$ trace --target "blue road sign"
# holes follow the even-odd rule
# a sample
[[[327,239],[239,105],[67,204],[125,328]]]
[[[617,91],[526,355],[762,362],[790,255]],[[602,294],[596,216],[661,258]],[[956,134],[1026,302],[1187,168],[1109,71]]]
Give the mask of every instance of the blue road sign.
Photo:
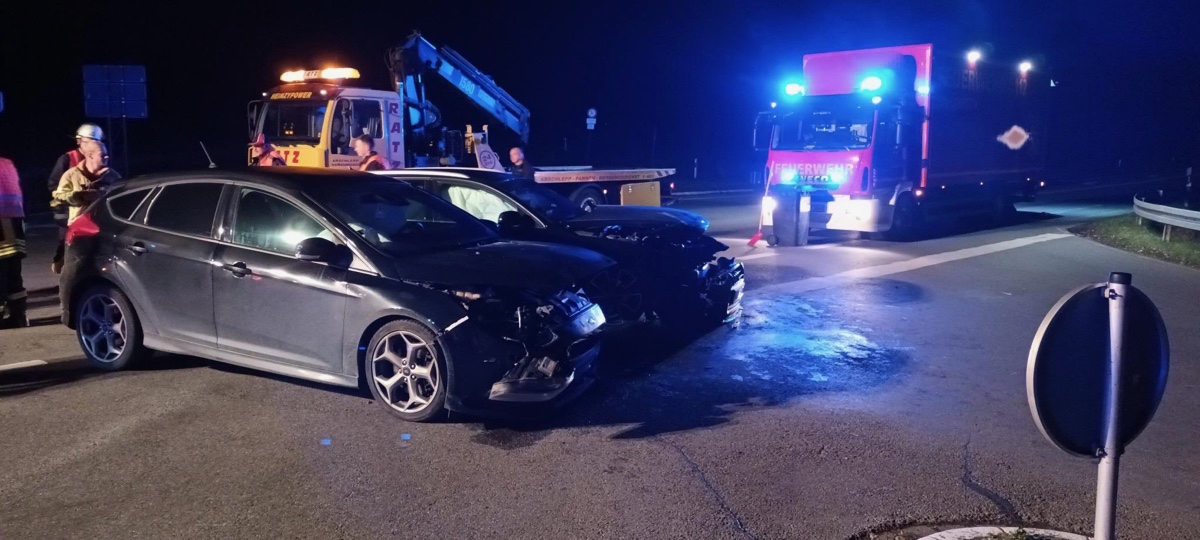
[[[85,108],[85,115],[95,118],[146,118],[148,115],[145,66],[111,65],[88,65],[83,67]]]

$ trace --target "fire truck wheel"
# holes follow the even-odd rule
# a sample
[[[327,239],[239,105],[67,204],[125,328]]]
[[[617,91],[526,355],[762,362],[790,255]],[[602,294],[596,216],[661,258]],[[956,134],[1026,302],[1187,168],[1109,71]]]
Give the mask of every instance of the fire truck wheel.
[[[923,227],[923,211],[910,194],[904,193],[897,200],[892,222],[891,228],[882,234],[884,238],[891,241],[912,241],[920,238]]]
[[[779,241],[779,236],[772,234],[765,236],[768,246],[774,247],[778,245]]]

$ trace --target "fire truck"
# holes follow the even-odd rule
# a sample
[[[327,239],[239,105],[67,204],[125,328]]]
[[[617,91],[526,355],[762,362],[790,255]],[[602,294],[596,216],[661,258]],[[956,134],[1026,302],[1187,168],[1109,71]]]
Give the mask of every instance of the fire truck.
[[[284,72],[280,77],[282,84],[263,93],[261,99],[249,103],[247,112],[251,141],[265,136],[288,166],[357,168],[361,160],[352,150],[352,138],[365,134],[375,139],[375,150],[395,168],[464,165],[503,171],[500,158],[489,146],[487,125],[478,133],[469,125],[464,132],[443,127],[441,110],[427,98],[426,78],[438,76],[502,126],[516,134],[524,144],[528,142],[530,111],[449,46],[437,48],[416,32],[403,45],[390,50],[387,56],[394,89],[380,90],[353,86],[360,77],[357,69],[342,67]],[[543,167],[535,172],[535,179],[585,207],[613,203],[660,206],[663,195],[669,194],[670,184],[662,179],[674,174],[675,169],[628,169],[602,170],[584,166]]]
[[[976,49],[954,57],[935,57],[931,43],[804,55],[802,77],[785,83],[781,99],[756,119],[755,149],[766,152],[767,193],[763,200],[763,220],[771,224],[780,214],[780,205],[802,199],[807,207],[809,228],[880,233],[889,238],[911,238],[933,218],[985,213],[1002,216],[1014,210],[1014,202],[1032,199],[1038,186],[1043,184],[1047,103],[1052,84],[1028,61],[1000,61]],[[768,235],[768,242],[778,242],[778,235]]]

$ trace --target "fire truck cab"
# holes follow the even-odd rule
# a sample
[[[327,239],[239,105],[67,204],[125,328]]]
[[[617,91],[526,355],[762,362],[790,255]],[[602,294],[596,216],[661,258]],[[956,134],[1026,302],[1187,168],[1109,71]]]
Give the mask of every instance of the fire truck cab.
[[[1046,99],[1050,85],[1032,69],[1032,62],[1003,62],[985,58],[976,50],[963,58],[935,58],[931,44],[924,44],[804,55],[803,78],[784,85],[784,96],[771,111],[759,114],[755,132],[755,147],[767,153],[766,176],[771,194],[763,201],[764,221],[769,221],[771,211],[789,192],[802,191],[811,195],[810,227],[884,234],[897,237],[911,236],[929,218],[945,215],[1007,213],[1015,201],[1031,199],[1042,174],[1044,161]]]

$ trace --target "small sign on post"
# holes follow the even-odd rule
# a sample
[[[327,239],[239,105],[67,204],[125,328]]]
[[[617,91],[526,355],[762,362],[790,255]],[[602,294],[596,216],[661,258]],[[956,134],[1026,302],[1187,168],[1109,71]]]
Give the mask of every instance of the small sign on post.
[[[595,108],[589,108],[587,111],[587,115],[586,124],[588,130],[594,130],[596,124],[596,120],[597,112]]]
[[[1051,443],[1070,454],[1090,458],[1099,458],[1094,533],[1095,540],[1113,540],[1115,536],[1115,515],[1119,458],[1126,446],[1136,438],[1149,423],[1161,402],[1166,385],[1169,361],[1169,345],[1164,322],[1154,303],[1143,293],[1131,285],[1131,274],[1112,272],[1108,282],[1084,286],[1064,296],[1047,314],[1033,341],[1027,364],[1027,395],[1032,415],[1039,429]]]

